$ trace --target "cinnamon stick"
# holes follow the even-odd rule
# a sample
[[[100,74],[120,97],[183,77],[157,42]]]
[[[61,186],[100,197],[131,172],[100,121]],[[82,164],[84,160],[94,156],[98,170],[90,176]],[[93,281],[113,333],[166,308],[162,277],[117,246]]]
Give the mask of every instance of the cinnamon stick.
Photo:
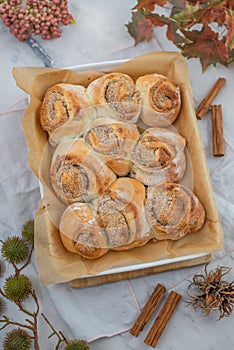
[[[154,347],[156,346],[161,336],[177,305],[181,297],[177,292],[171,291],[162,308],[152,327],[151,328],[144,341],[148,346]]]
[[[219,156],[224,156],[224,146],[223,127],[222,108],[222,106],[220,105],[215,105],[211,106],[212,117],[213,135],[213,155],[216,156],[221,157]]]
[[[163,285],[159,284],[158,284],[151,295],[146,303],[137,319],[132,327],[130,331],[131,334],[137,337],[144,327],[145,325],[149,320],[151,316],[159,304],[164,295],[166,291],[166,289]]]
[[[207,95],[201,102],[197,108],[196,113],[196,115],[198,119],[202,119],[205,116],[209,109],[214,99],[220,91],[224,85],[226,81],[226,79],[224,78],[218,78],[218,79],[213,86]]]

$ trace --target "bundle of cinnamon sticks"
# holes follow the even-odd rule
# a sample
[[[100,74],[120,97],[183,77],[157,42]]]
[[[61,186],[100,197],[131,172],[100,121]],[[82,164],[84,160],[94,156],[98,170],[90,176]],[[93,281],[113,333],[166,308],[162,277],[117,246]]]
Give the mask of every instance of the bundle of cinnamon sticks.
[[[213,100],[219,93],[226,82],[226,78],[219,78],[215,83],[205,98],[201,102],[197,108],[196,115],[198,119],[202,119],[207,113],[211,107],[212,118],[213,136],[213,155],[219,157],[224,155],[224,141],[223,130],[222,105],[212,105]]]
[[[146,344],[152,347],[156,347],[157,344],[170,319],[171,318],[176,307],[181,297],[179,294],[172,290],[163,305],[159,313],[147,335],[144,341]],[[137,337],[144,327],[160,303],[164,296],[166,292],[166,288],[162,285],[158,284],[143,308],[140,314],[136,320],[130,331],[131,334]]]

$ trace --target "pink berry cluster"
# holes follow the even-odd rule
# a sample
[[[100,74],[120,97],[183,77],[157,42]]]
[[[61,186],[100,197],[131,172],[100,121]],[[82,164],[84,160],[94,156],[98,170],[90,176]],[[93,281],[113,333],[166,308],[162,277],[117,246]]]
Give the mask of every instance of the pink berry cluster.
[[[14,35],[21,41],[29,38],[31,34],[37,35],[41,35],[42,39],[48,40],[52,38],[56,38],[61,36],[62,32],[60,28],[60,24],[67,25],[70,23],[74,22],[72,16],[68,11],[68,1],[66,0],[0,0],[0,17],[5,25],[10,28],[10,32]]]

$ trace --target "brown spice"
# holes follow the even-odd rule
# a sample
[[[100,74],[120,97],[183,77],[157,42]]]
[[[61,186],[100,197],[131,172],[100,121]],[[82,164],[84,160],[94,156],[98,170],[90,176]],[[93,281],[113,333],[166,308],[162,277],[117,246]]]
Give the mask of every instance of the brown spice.
[[[171,291],[154,323],[146,337],[144,343],[152,347],[156,347],[157,344],[160,338],[176,307],[181,297],[177,292]]]
[[[205,116],[209,109],[214,99],[220,91],[224,85],[226,81],[226,79],[224,78],[218,78],[218,79],[213,86],[207,95],[201,102],[197,108],[196,113],[196,115],[198,119],[202,119]]]
[[[151,316],[156,309],[163,297],[166,291],[166,289],[163,285],[159,284],[158,284],[143,308],[139,316],[132,327],[130,331],[131,334],[137,337],[144,327],[145,325],[149,320]]]
[[[220,105],[215,105],[211,106],[212,117],[213,135],[213,155],[216,156],[221,157],[219,156],[224,156],[224,146],[223,127],[222,108],[222,106]]]

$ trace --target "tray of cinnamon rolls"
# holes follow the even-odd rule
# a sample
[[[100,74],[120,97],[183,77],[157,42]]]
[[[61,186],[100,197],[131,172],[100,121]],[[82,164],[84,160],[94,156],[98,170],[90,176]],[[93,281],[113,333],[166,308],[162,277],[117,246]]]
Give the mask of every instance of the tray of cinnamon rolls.
[[[178,240],[188,234],[199,231],[205,222],[205,209],[196,194],[189,188],[179,183],[185,174],[188,158],[185,154],[186,140],[171,124],[179,117],[181,106],[181,94],[179,85],[165,75],[154,73],[139,77],[136,82],[127,74],[115,72],[106,74],[94,80],[86,87],[63,83],[52,86],[45,93],[40,111],[40,126],[48,133],[49,143],[54,149],[49,172],[50,184],[55,194],[66,206],[59,219],[59,232],[61,240],[66,249],[88,259],[95,259],[105,254],[110,250],[127,250],[145,245],[149,240]]]
[[[194,111],[191,86],[184,58],[176,53],[153,53],[118,64],[113,62],[66,69],[15,69],[14,76],[19,86],[30,94],[30,104],[23,121],[23,128],[29,151],[29,164],[40,181],[42,200],[36,215],[36,255],[40,277],[43,283],[52,283],[100,273],[116,268],[136,266],[144,267],[144,263],[149,263],[186,256],[209,253],[222,248],[222,231],[205,161],[205,157]],[[26,85],[20,77],[26,74],[29,78]],[[48,261],[48,270],[46,273],[42,257]]]

